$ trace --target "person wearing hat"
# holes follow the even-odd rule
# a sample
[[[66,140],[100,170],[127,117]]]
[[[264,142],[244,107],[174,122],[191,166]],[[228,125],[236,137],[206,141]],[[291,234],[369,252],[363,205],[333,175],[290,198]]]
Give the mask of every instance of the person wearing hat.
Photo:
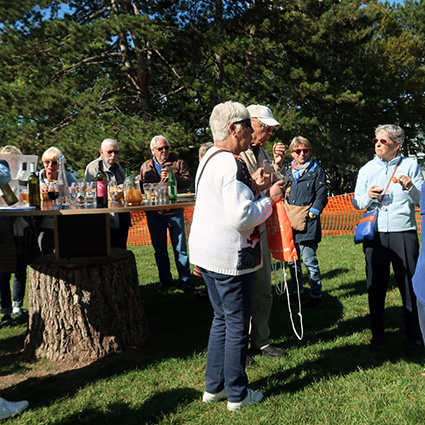
[[[260,227],[261,235],[261,240],[263,248],[263,267],[255,272],[254,283],[250,339],[250,353],[255,354],[262,354],[270,358],[277,358],[286,354],[285,350],[270,344],[270,331],[268,323],[273,299],[271,289],[271,254],[268,248],[265,222]],[[249,172],[254,178],[258,172],[264,168],[264,160],[268,164],[272,166],[275,172],[280,172],[285,158],[286,150],[283,143],[276,143],[273,147],[273,162],[264,148],[273,133],[273,128],[281,125],[274,117],[271,110],[266,106],[254,104],[247,107],[250,115],[253,130],[252,139],[248,150],[240,153],[240,157],[246,162]],[[254,364],[253,359],[248,359],[248,364]]]

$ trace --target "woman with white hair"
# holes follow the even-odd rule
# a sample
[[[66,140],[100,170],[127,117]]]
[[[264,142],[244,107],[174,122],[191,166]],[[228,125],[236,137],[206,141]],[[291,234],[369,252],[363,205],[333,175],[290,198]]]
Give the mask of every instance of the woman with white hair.
[[[396,125],[389,124],[378,126],[375,131],[374,143],[376,156],[360,169],[354,193],[353,204],[355,208],[372,210],[379,206],[377,218],[377,231],[374,239],[363,243],[363,249],[365,256],[368,294],[372,335],[370,350],[380,351],[384,342],[384,311],[386,294],[390,277],[390,264],[392,263],[395,277],[402,297],[406,330],[408,341],[406,352],[412,354],[418,351],[422,345],[415,295],[412,286],[412,277],[414,273],[419,252],[419,246],[416,228],[415,209],[419,204],[421,190],[424,179],[419,165],[415,159],[403,157],[400,152],[405,137],[404,130]]]
[[[262,393],[247,388],[248,380],[245,370],[249,336],[249,328],[254,272],[262,266],[259,226],[271,215],[273,202],[282,198],[281,186],[283,182],[277,183],[270,188],[268,196],[262,196],[260,191],[267,188],[271,182],[260,175],[258,182],[253,182],[245,162],[239,156],[240,152],[247,150],[251,140],[252,130],[249,112],[242,104],[234,102],[225,102],[215,106],[210,118],[210,124],[215,146],[209,149],[200,162],[195,180],[197,197],[189,239],[190,259],[193,264],[197,265],[208,288],[209,298],[214,310],[214,315],[209,338],[205,378],[206,384],[203,400],[206,404],[228,399],[227,408],[233,412],[246,405],[258,403],[263,397]]]

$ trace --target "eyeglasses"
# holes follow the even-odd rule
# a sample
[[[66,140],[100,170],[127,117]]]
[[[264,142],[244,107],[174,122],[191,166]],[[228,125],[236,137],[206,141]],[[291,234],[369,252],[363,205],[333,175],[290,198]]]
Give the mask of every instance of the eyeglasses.
[[[379,140],[375,138],[371,141],[375,144],[379,142],[382,144],[387,146],[391,144],[393,142],[389,141],[388,141],[384,139],[379,139]]]
[[[167,151],[169,150],[169,146],[162,146],[164,147],[154,148],[157,150],[161,152],[164,150]]]
[[[117,155],[118,155],[120,151],[118,150],[110,150],[105,152],[109,155],[111,155],[113,153]]]
[[[260,120],[256,119],[256,121],[260,126],[260,128],[266,132],[270,132],[268,131],[273,130],[273,127],[272,127],[268,125],[263,124]]]
[[[235,122],[232,123],[235,124],[245,124],[248,128],[252,128],[251,121],[251,119],[249,118]]]
[[[59,163],[56,161],[46,160],[42,161],[47,165],[49,164],[53,165],[57,165]]]
[[[309,152],[309,149],[296,149],[291,152],[295,152],[297,155],[301,155],[301,153],[306,154],[310,153]]]

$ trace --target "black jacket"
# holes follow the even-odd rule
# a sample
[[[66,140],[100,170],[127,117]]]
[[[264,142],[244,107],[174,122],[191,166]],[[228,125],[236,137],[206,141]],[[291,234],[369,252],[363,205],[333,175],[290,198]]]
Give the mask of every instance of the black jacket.
[[[289,204],[304,206],[310,205],[321,213],[327,204],[327,193],[326,174],[319,164],[314,159],[312,163],[305,173],[296,182],[293,176],[291,168],[287,172],[287,181],[285,189],[291,184],[291,187],[288,199]],[[321,242],[321,231],[320,214],[316,218],[312,219],[307,216],[307,228],[302,232],[294,231],[294,242],[299,243],[313,241],[317,243]]]

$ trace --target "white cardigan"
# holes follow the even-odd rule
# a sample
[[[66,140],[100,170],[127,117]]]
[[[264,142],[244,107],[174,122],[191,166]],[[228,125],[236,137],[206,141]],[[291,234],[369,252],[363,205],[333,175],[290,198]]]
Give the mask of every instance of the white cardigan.
[[[246,274],[254,271],[262,267],[261,248],[258,226],[270,216],[272,211],[272,200],[267,197],[256,198],[250,188],[241,179],[241,165],[230,152],[221,152],[213,157],[206,165],[196,190],[197,195],[189,239],[190,263],[214,272],[231,276]],[[199,174],[208,158],[219,149],[214,147],[209,149],[199,165],[195,182],[198,183]]]

